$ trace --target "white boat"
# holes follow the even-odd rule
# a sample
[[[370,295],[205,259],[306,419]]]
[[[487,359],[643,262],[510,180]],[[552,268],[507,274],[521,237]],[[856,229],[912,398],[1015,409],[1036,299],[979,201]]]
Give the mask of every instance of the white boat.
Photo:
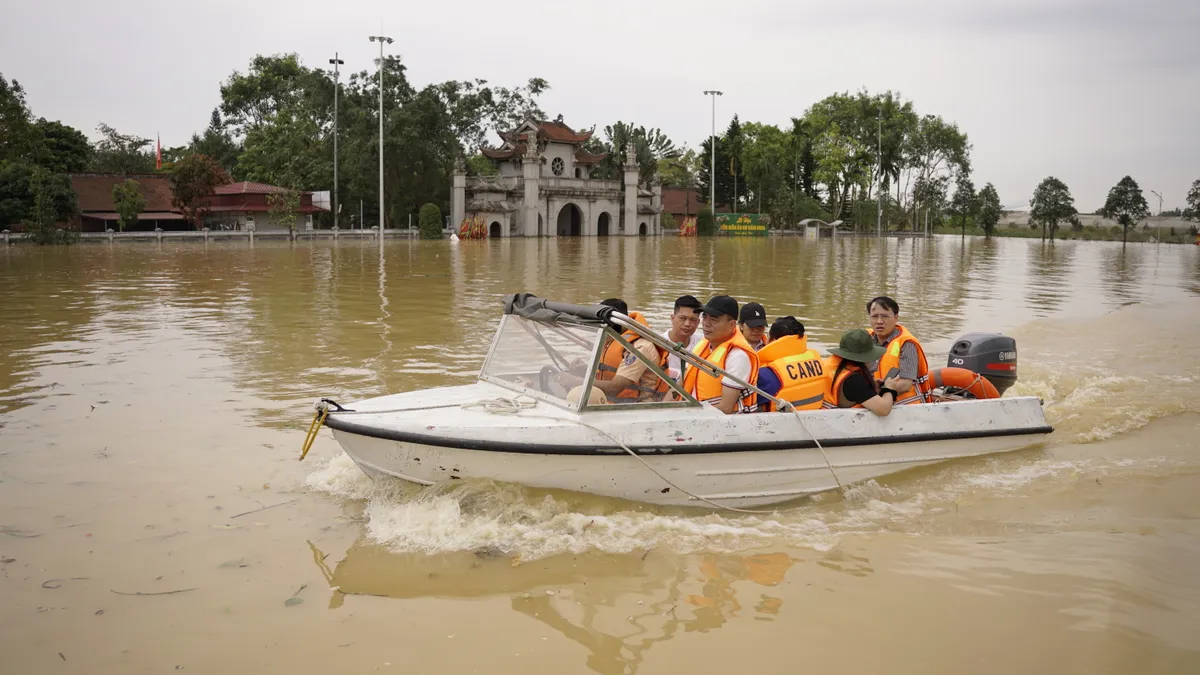
[[[863,409],[793,411],[728,415],[687,395],[652,362],[647,366],[669,383],[679,401],[590,405],[586,397],[570,396],[553,376],[572,369],[583,376],[582,391],[589,391],[606,343],[627,329],[677,353],[689,366],[721,372],[628,317],[604,306],[565,305],[522,294],[510,297],[477,382],[379,397],[342,406],[323,398],[317,412],[347,454],[371,477],[388,476],[423,485],[475,477],[587,493],[660,505],[747,508],[778,503],[942,461],[1022,449],[1041,442],[1051,431],[1037,397],[1014,397],[899,406],[884,418]]]

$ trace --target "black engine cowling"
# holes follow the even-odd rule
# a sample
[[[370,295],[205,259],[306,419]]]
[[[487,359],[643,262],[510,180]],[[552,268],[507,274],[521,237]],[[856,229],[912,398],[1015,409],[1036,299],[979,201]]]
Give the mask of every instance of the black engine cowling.
[[[1015,339],[1002,334],[990,333],[968,333],[959,338],[949,352],[948,367],[963,368],[978,373],[993,384],[1001,395],[1017,381],[1017,349]]]

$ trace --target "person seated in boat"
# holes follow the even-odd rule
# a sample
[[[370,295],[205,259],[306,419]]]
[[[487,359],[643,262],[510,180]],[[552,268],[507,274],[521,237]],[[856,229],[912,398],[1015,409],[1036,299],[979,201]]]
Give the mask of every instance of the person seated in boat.
[[[862,329],[855,329],[844,333],[838,347],[829,350],[830,356],[824,366],[829,375],[830,386],[826,389],[822,407],[826,409],[849,408],[865,408],[878,416],[887,416],[895,404],[898,395],[895,388],[898,384],[898,378],[894,377],[879,385],[868,365],[883,356],[886,350],[877,344],[869,333]]]
[[[647,364],[625,348],[621,343],[610,339],[604,347],[599,368],[592,386],[600,390],[610,402],[619,403],[659,401],[669,389],[667,383],[650,369]],[[633,330],[625,330],[621,336],[644,357],[661,368],[665,367],[667,351],[659,349],[653,342],[642,338]],[[625,301],[615,298],[609,298],[600,303],[628,316],[644,326],[649,327],[644,317],[638,312],[630,312]],[[565,386],[576,386],[582,384],[583,377],[568,373],[559,373],[559,382]]]
[[[928,403],[931,387],[928,362],[919,341],[903,326],[899,324],[899,304],[888,296],[879,296],[867,302],[867,312],[871,327],[869,332],[877,345],[886,350],[881,358],[869,365],[878,384],[897,376],[895,389],[899,392],[896,404]]]
[[[817,351],[809,348],[803,324],[792,315],[776,318],[769,331],[769,343],[757,352],[760,362],[757,386],[766,393],[790,402],[796,410],[821,410],[826,393],[830,386],[830,375],[825,370],[822,358]],[[773,412],[778,409],[771,400],[760,400],[758,410],[762,412]]]
[[[675,300],[672,314],[670,318],[671,326],[663,335],[667,340],[678,345],[690,352],[694,349],[701,339],[701,335],[698,331],[701,319],[700,311],[702,306],[698,299],[691,295],[684,295]],[[667,372],[676,382],[682,382],[683,361],[673,353],[668,353]]]
[[[724,371],[748,384],[755,385],[758,377],[759,359],[754,349],[738,329],[739,308],[736,300],[730,296],[720,295],[712,297],[701,309],[701,326],[704,336],[692,353],[708,361]],[[689,368],[684,377],[683,388],[699,401],[710,403],[726,414],[752,411],[755,401],[754,392],[720,374],[715,376],[702,372],[697,368]]]
[[[768,322],[764,307],[760,303],[750,302],[742,306],[738,320],[738,329],[755,351],[761,350],[767,343],[766,337]]]

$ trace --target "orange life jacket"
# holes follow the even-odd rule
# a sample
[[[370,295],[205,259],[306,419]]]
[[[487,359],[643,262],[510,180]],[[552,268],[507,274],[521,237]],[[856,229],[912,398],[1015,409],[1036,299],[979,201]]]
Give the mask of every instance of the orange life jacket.
[[[899,335],[888,344],[887,350],[880,360],[874,376],[877,380],[884,381],[899,373],[901,348],[905,344],[911,343],[916,347],[918,359],[918,371],[913,387],[906,391],[899,392],[895,404],[912,404],[928,402],[932,386],[929,380],[929,369],[925,354],[918,340],[902,326],[897,324],[896,328],[900,331]],[[873,329],[870,334],[875,335]]]
[[[757,353],[763,368],[769,368],[780,381],[781,387],[775,397],[791,402],[796,410],[811,410],[820,409],[828,389],[831,374],[825,371],[824,364],[818,352],[808,348],[806,336],[789,335],[771,342]],[[770,412],[775,411],[775,404],[768,400],[761,402],[760,409]]]
[[[615,340],[610,340],[603,355],[596,378],[597,380],[606,381],[614,378],[623,360],[637,357],[628,353],[624,346]],[[669,389],[669,384],[657,377],[657,386],[653,388],[644,387],[638,382],[620,391],[613,402],[623,403],[634,402],[647,398],[661,398]],[[656,346],[659,367],[665,371],[669,352]],[[640,338],[636,332],[627,329],[621,336],[632,345]],[[643,315],[637,311],[631,312],[628,316],[648,328],[649,326]]]
[[[696,356],[724,369],[728,354],[734,349],[740,349],[748,355],[751,366],[747,382],[753,385],[757,384],[759,361],[758,355],[741,333],[735,329],[732,337],[726,341],[713,347],[707,339],[702,339],[692,351]],[[719,401],[723,391],[722,376],[715,377],[703,372],[699,368],[689,367],[684,377],[683,388],[699,401]],[[744,410],[754,405],[756,394],[747,390],[739,402],[739,410]]]
[[[824,362],[824,366],[827,373],[827,377],[831,378],[829,387],[825,392],[822,408],[827,409],[850,408],[863,408],[862,403],[853,403],[845,399],[841,394],[842,386],[846,379],[859,370],[852,367],[843,368],[840,373],[838,369],[844,359],[835,355],[829,355]]]

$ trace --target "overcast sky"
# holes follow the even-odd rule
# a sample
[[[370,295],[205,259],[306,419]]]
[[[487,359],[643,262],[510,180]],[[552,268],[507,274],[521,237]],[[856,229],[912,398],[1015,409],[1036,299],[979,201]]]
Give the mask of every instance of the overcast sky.
[[[1035,184],[1048,174],[1066,181],[1081,212],[1099,208],[1111,186],[1128,173],[1140,183],[1154,212],[1159,206],[1150,189],[1164,193],[1164,209],[1182,205],[1187,188],[1200,174],[1200,3],[1195,0],[1005,0],[982,3],[973,0],[715,1],[710,0],[400,1],[222,0],[182,3],[141,0],[41,0],[9,4],[0,23],[0,72],[23,83],[34,114],[65,122],[94,137],[98,122],[148,137],[161,133],[163,145],[180,145],[205,124],[219,97],[218,85],[234,70],[244,70],[254,55],[297,51],[308,65],[324,64],[337,50],[350,70],[370,69],[378,48],[366,38],[381,31],[397,40],[390,50],[401,55],[415,84],[479,77],[510,87],[538,75],[554,87],[543,99],[543,109],[579,129],[624,120],[661,128],[677,142],[696,147],[710,131],[711,111],[704,89],[721,89],[715,120],[721,129],[735,112],[744,120],[783,124],[821,98],[836,91],[898,91],[923,113],[935,113],[959,124],[972,141],[976,186],[993,181],[1006,207],[1026,206]]]

